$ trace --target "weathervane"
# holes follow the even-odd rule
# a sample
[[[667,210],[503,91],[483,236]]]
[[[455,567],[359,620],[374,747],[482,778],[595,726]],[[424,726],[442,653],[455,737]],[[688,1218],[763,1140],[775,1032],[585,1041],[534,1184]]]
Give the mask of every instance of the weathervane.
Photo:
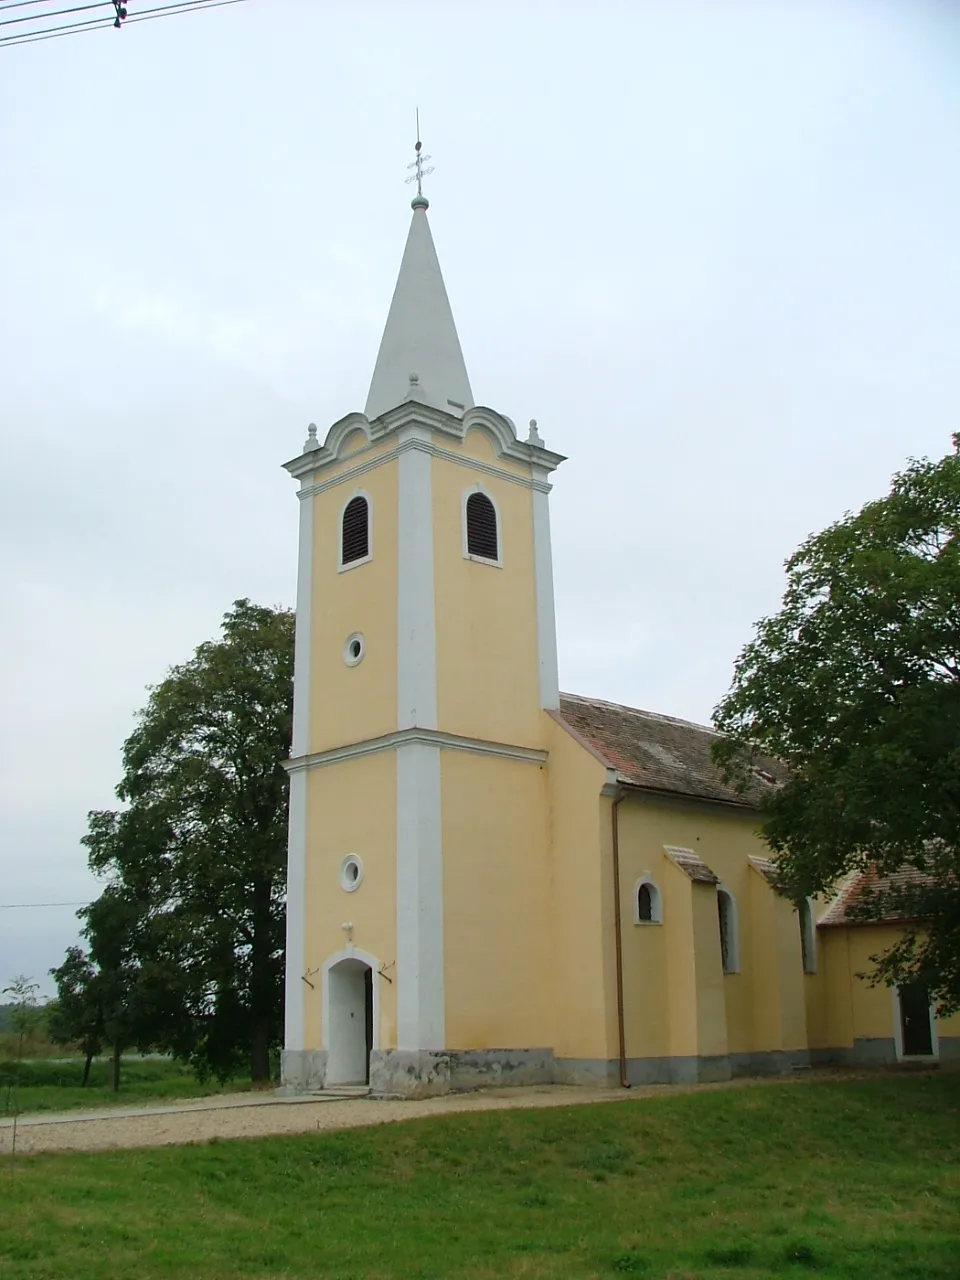
[[[414,162],[408,165],[408,169],[416,170],[405,180],[407,184],[417,181],[417,200],[424,200],[422,188],[422,181],[424,176],[428,175],[434,171],[432,166],[424,167],[432,157],[422,153],[422,144],[420,140],[419,119],[419,112],[417,108],[416,117],[416,124],[417,140],[415,145],[416,157]]]

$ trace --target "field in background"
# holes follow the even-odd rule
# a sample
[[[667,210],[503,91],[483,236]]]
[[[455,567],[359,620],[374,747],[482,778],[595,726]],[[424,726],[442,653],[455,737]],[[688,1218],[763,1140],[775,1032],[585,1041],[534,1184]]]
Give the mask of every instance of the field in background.
[[[135,1057],[123,1058],[121,1069],[121,1088],[116,1094],[108,1088],[108,1064],[106,1059],[96,1060],[92,1065],[90,1083],[82,1088],[83,1059],[24,1061],[0,1061],[0,1116],[121,1105],[131,1106],[168,1103],[178,1099],[193,1098],[225,1092],[238,1092],[252,1088],[249,1079],[238,1079],[221,1086],[214,1079],[201,1084],[190,1068],[171,1060]]]
[[[955,1280],[960,1273],[960,1076],[934,1073],[831,1083],[786,1083],[568,1108],[456,1115],[335,1133],[81,1155],[39,1155],[0,1160],[4,1190],[0,1229],[0,1274],[5,1280],[88,1279],[135,1275],[141,1280],[280,1280],[430,1280],[456,1276],[462,1280],[583,1280],[624,1275],[674,1280],[756,1280],[806,1276],[832,1280]]]

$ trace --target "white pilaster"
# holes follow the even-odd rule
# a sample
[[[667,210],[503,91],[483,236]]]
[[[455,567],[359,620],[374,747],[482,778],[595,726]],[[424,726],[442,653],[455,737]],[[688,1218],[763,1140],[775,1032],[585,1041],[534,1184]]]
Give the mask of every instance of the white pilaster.
[[[286,1050],[302,1050],[304,1046],[304,987],[302,976],[305,970],[305,916],[307,837],[307,773],[299,770],[290,775],[288,835],[285,988],[285,1023],[284,1044]],[[310,686],[313,579],[313,522],[314,496],[302,491],[300,498],[298,573],[295,631],[293,717],[291,756],[295,758],[309,753]],[[301,489],[307,488],[307,477],[303,477]]]
[[[432,744],[412,741],[397,748],[397,963],[398,1048],[415,1050],[438,1049],[445,1047],[440,748]],[[431,463],[429,429],[413,426],[403,429],[400,440],[398,518],[398,731],[413,728],[435,729],[437,725],[436,653]]]
[[[534,487],[532,491],[535,577],[540,692],[541,706],[545,709],[554,710],[559,708],[559,682],[549,506],[549,489],[546,470],[533,468]]]
[[[405,429],[400,435],[398,514],[398,689],[397,728],[401,730],[412,727],[437,728],[436,654],[432,504],[430,437],[429,429],[413,426]],[[419,442],[428,448],[416,448]]]
[[[422,743],[410,743],[397,749],[397,990],[398,1048],[407,1050],[440,1050],[445,1045],[442,848],[440,748]]]

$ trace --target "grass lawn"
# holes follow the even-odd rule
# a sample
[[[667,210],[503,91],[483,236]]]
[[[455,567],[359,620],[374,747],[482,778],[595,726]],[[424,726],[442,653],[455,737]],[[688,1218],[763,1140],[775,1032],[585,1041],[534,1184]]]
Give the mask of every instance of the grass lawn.
[[[201,1084],[187,1066],[169,1060],[133,1058],[124,1058],[121,1068],[121,1089],[115,1094],[108,1087],[106,1060],[95,1061],[92,1065],[90,1083],[85,1087],[81,1086],[84,1062],[81,1058],[62,1061],[0,1062],[0,1117],[37,1112],[95,1108],[114,1105],[130,1106],[168,1103],[177,1099],[192,1098],[225,1092],[237,1092],[251,1088],[249,1079],[232,1081],[223,1086],[212,1080]]]
[[[549,1110],[456,1115],[356,1131],[126,1152],[26,1157],[0,1165],[0,1278],[111,1280],[121,1276],[277,1280],[457,1277],[615,1277],[621,1275],[697,1280],[816,1276],[873,1280],[955,1280],[960,1274],[960,1076],[946,1074],[835,1083],[787,1084]]]

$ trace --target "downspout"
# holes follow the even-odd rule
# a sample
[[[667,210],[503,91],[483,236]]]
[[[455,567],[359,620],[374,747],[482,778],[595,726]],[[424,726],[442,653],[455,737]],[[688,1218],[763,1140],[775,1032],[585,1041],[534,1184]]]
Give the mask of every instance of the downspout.
[[[627,1089],[631,1087],[627,1078],[623,983],[622,930],[620,886],[619,833],[618,808],[625,797],[623,790],[618,790],[611,806],[614,900],[617,1017],[620,1083],[623,1088]]]

